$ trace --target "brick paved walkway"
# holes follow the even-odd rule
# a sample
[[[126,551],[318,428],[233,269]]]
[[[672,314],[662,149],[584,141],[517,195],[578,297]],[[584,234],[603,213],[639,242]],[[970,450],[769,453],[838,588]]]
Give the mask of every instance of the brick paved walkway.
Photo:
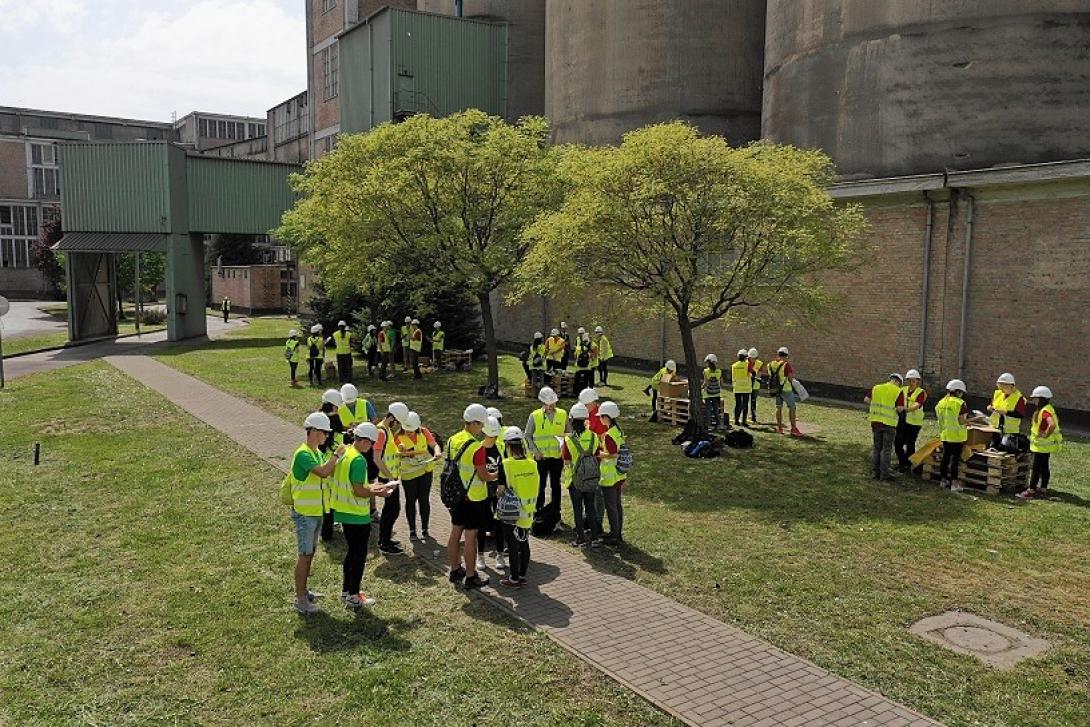
[[[622,578],[594,570],[578,552],[537,540],[533,541],[529,586],[509,596],[488,587],[481,596],[551,636],[558,644],[689,725],[716,726],[870,725],[886,727],[936,725],[932,720],[723,623]],[[147,357],[134,355],[111,357],[106,360],[282,470],[287,468],[287,457],[299,443],[302,428]],[[432,543],[416,547],[416,556],[445,571],[445,550]],[[449,530],[436,496],[431,533],[444,544]]]

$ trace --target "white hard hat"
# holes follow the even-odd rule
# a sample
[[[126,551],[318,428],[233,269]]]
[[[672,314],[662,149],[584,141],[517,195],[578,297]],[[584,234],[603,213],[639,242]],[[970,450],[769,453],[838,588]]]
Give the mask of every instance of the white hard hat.
[[[291,329],[289,332],[288,336],[291,337],[295,337],[298,335],[298,331],[295,329]]]
[[[545,386],[538,392],[538,399],[545,405],[557,403],[558,398],[554,390],[550,387]]]
[[[317,333],[321,331],[322,330],[320,325],[319,324],[315,324],[311,326],[310,331],[312,333]]]
[[[482,404],[474,403],[466,407],[463,414],[463,419],[466,423],[475,422],[485,423],[488,418],[487,410]]]
[[[1014,376],[1010,373],[1002,373],[997,379],[997,384],[1004,384],[1015,385],[1015,380]]]
[[[577,330],[577,333],[580,335],[585,334],[586,332],[585,328],[581,327],[580,326]]]
[[[364,422],[356,426],[353,432],[356,439],[366,438],[372,442],[377,441],[378,433],[377,427],[370,422]]]
[[[589,416],[589,411],[586,405],[582,403],[576,403],[569,411],[570,418],[578,420],[586,420]]]
[[[402,424],[403,428],[408,431],[418,431],[421,426],[421,421],[418,413],[410,411]]]
[[[594,330],[595,333],[600,334],[604,332],[604,330],[602,326],[596,326]]]
[[[749,354],[745,348],[740,348],[738,352],[738,356],[745,357]]]
[[[411,324],[414,325],[419,325],[420,321],[419,320],[415,318],[411,320]]]
[[[780,347],[777,351],[778,354],[785,355],[789,355],[789,351],[787,347]]]
[[[329,389],[324,392],[322,398],[322,402],[332,404],[339,407],[344,402],[340,393],[337,389]]]
[[[354,403],[358,398],[358,391],[354,384],[346,383],[340,388],[340,395],[345,403]]]
[[[394,417],[399,423],[404,424],[409,413],[407,405],[399,401],[394,401],[388,407],[388,414]]]
[[[585,388],[579,393],[578,398],[579,402],[583,404],[590,404],[590,403],[598,400],[599,396],[597,392],[594,388]]]
[[[516,426],[512,426],[505,431],[503,437],[503,441],[507,442],[510,441],[517,441],[523,439],[524,435],[522,430]]]
[[[567,327],[567,323],[565,321],[561,321],[560,325],[562,329],[563,328]]]
[[[670,372],[676,371],[677,365],[675,361],[671,360],[667,360],[665,363],[665,368]]]
[[[337,325],[339,326],[337,327],[346,327],[347,325],[345,321],[344,320],[340,320]]]
[[[496,418],[497,420],[501,420],[503,415],[499,409],[495,407],[489,407],[485,410],[488,416]]]
[[[552,328],[550,334],[551,336],[555,336],[559,335],[559,330],[556,328]]]
[[[889,379],[896,379],[900,383],[904,383],[904,377],[898,372],[894,372],[889,375]]]
[[[442,326],[441,322],[437,321],[435,321],[433,325],[434,328],[441,328]]]
[[[502,431],[502,428],[498,420],[494,417],[488,416],[484,422],[483,433],[486,437],[494,437],[499,436]]]
[[[304,424],[305,428],[310,429],[315,429],[327,432],[331,431],[331,425],[329,417],[325,414],[320,412],[314,412],[306,417]]]
[[[963,381],[959,379],[953,379],[948,382],[946,386],[946,391],[967,391],[966,387]]]
[[[614,401],[607,401],[602,403],[598,411],[598,415],[605,415],[610,417],[615,420],[620,416],[619,406]]]
[[[412,317],[410,316],[406,316],[404,320],[405,323],[411,323],[412,319]]]
[[[711,353],[705,356],[704,362],[718,363],[717,355]]]
[[[535,340],[540,339],[544,337],[541,331],[535,331],[534,336],[533,336]]]
[[[392,322],[388,320],[384,320],[380,325],[382,327],[388,327],[392,325]]]
[[[1046,386],[1036,386],[1033,390],[1030,396],[1034,398],[1038,397],[1052,399],[1053,395],[1050,388]]]
[[[371,324],[370,323],[367,327],[367,331],[373,331],[376,329],[375,325]]]
[[[747,356],[751,358],[757,358],[759,354],[758,349],[754,348],[750,348],[747,353]]]
[[[905,379],[913,379],[920,380],[922,377],[917,369],[910,369],[905,375]]]

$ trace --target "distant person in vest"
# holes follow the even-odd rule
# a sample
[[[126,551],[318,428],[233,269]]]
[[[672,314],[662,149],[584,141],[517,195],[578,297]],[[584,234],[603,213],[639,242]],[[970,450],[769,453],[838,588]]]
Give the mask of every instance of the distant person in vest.
[[[589,335],[583,328],[579,328],[577,334],[573,356],[575,368],[574,391],[580,391],[591,386],[593,381],[592,360],[594,356]]]
[[[597,549],[601,544],[601,531],[596,511],[595,492],[589,492],[576,486],[575,471],[580,458],[587,452],[596,457],[601,445],[599,438],[586,426],[589,413],[585,405],[577,403],[570,409],[571,433],[565,436],[561,447],[562,473],[563,483],[568,490],[572,504],[573,518],[573,527],[576,538],[571,544],[576,548],[592,547]]]
[[[911,368],[905,375],[905,385],[902,389],[903,407],[899,415],[895,443],[895,450],[898,461],[899,471],[906,472],[911,469],[910,456],[915,453],[918,435],[924,422],[924,405],[927,400],[927,393],[921,386],[921,377],[919,371]]]
[[[676,373],[676,362],[672,360],[667,360],[662,368],[651,377],[649,386],[644,391],[651,396],[652,415],[648,421],[653,422],[658,422],[657,409],[658,387],[663,377],[668,375],[672,378]]]
[[[734,396],[734,424],[740,426],[747,426],[747,419],[750,409],[749,399],[753,389],[753,380],[752,363],[748,357],[747,350],[743,348],[738,351],[736,360],[731,366],[731,372],[732,392]]]
[[[776,424],[778,433],[783,434],[782,409],[786,405],[789,411],[790,431],[791,436],[804,436],[797,426],[796,401],[793,383],[796,371],[788,360],[789,354],[787,347],[780,347],[777,352],[777,360],[768,364],[769,384],[770,391],[775,393],[776,401]]]
[[[479,480],[479,473],[473,463],[477,451],[487,440],[481,441],[483,429],[489,418],[485,406],[475,403],[466,407],[463,414],[464,427],[449,437],[446,444],[445,460],[456,460],[460,479],[467,492],[466,497],[451,511],[451,528],[447,546],[447,551],[450,582],[468,589],[480,588],[489,584],[489,578],[481,576],[477,569],[478,555],[478,532],[491,516],[487,503],[487,487],[484,481]],[[463,533],[465,537],[464,566],[460,546]]]
[[[314,602],[320,595],[308,590],[308,581],[312,562],[327,503],[325,479],[330,477],[344,453],[344,447],[339,447],[329,457],[318,448],[327,441],[331,430],[328,416],[316,411],[307,417],[304,424],[306,436],[305,442],[296,449],[291,460],[291,468],[287,477],[292,501],[291,514],[295,527],[297,547],[297,559],[294,570],[295,598],[294,608],[303,615],[315,613],[321,610]]]
[[[223,322],[226,323],[228,322],[232,303],[228,297],[224,297],[221,303],[221,309],[223,317]]]
[[[546,361],[547,371],[551,373],[560,368],[565,348],[565,344],[564,340],[560,335],[559,329],[552,328],[549,337],[545,342],[546,350]]]
[[[497,496],[502,497],[507,489],[511,490],[519,500],[519,519],[513,524],[503,523],[504,540],[508,546],[509,560],[507,577],[500,581],[500,585],[512,588],[520,588],[525,584],[530,558],[529,534],[533,521],[539,487],[537,468],[534,459],[527,457],[523,432],[517,427],[511,426],[503,433],[504,457],[502,463],[504,484],[497,487]]]
[[[338,324],[338,329],[332,335],[336,357],[339,381],[343,384],[353,381],[353,364],[351,346],[351,334],[345,321],[341,320]]]
[[[290,329],[288,338],[285,343],[284,355],[289,365],[291,386],[298,387],[297,372],[298,366],[302,359],[303,349],[302,345],[299,339],[299,332],[295,329]]]
[[[442,360],[445,349],[445,333],[442,329],[442,325],[440,321],[435,321],[433,325],[434,330],[430,339],[432,355],[432,366],[438,371],[442,371]]]
[[[420,369],[420,358],[423,348],[424,336],[420,326],[420,320],[413,318],[410,323],[409,336],[409,348],[410,364],[412,368],[414,379],[421,379],[422,375]]]
[[[345,444],[344,437],[345,427],[339,416],[338,411],[344,402],[338,389],[329,389],[323,393],[321,405],[319,411],[327,416],[330,422],[330,431],[326,442],[321,445],[322,451],[328,453]],[[323,542],[330,542],[334,536],[334,516],[331,507],[327,506],[322,523],[321,538]]]
[[[599,361],[598,366],[598,383],[603,386],[608,385],[608,361],[614,357],[614,355],[610,339],[604,334],[604,330],[602,326],[596,326],[594,333],[594,341],[598,348]]]
[[[1009,373],[1003,373],[998,377],[991,401],[986,410],[990,413],[990,425],[1000,430],[994,438],[994,444],[998,445],[1004,435],[1020,434],[1022,422],[1026,415],[1027,407],[1026,399],[1017,388],[1014,376]]]
[[[437,443],[433,433],[427,428],[422,426],[419,414],[410,411],[406,418],[402,432],[395,436],[395,442],[400,458],[400,477],[405,496],[405,509],[410,541],[420,541],[420,532],[425,539],[429,538],[430,506],[430,495],[436,460],[442,457],[442,450]],[[417,513],[419,507],[420,530],[417,527]]]
[[[401,402],[394,402],[389,405],[387,414],[378,425],[378,438],[372,451],[372,459],[379,471],[378,480],[383,483],[397,484],[401,475],[401,457],[396,444],[396,437],[402,433],[404,424],[408,419],[409,411],[407,405]],[[400,543],[393,539],[393,529],[401,509],[399,491],[394,489],[387,496],[380,517],[378,539],[378,549],[385,555],[401,555],[405,552]]]
[[[402,372],[408,372],[410,364],[410,340],[412,317],[406,315],[404,322],[399,331],[399,341],[401,348]]]
[[[869,404],[868,420],[872,430],[872,479],[883,481],[890,480],[894,477],[890,470],[891,457],[897,430],[899,412],[903,409],[903,397],[902,392],[903,380],[900,373],[892,373],[887,381],[873,386],[870,393],[864,397],[864,402]]]
[[[1030,450],[1033,456],[1030,487],[1017,495],[1020,499],[1047,498],[1050,484],[1050,456],[1061,449],[1063,440],[1058,416],[1052,404],[1053,394],[1048,386],[1038,386],[1033,389],[1031,397],[1036,409],[1031,419],[1030,436]]]
[[[362,344],[362,348],[367,357],[367,367],[368,377],[372,377],[373,373],[378,361],[378,339],[375,326],[370,323],[367,327],[365,336]]]
[[[526,367],[529,381],[536,392],[545,384],[547,347],[542,333],[539,331],[534,333],[534,337],[528,351]]]
[[[325,354],[325,342],[323,337],[321,324],[314,324],[310,330],[311,334],[306,341],[308,362],[308,382],[312,385],[322,386],[322,366]]]
[[[717,355],[708,353],[704,360],[705,367],[703,371],[701,392],[705,411],[705,418],[706,426],[709,430],[719,428],[721,424],[720,416],[722,411],[721,391],[722,387],[722,371],[718,366]]]
[[[940,467],[940,477],[943,488],[959,491],[958,470],[963,448],[968,436],[968,408],[964,400],[966,389],[964,382],[958,379],[949,381],[946,387],[947,394],[936,404],[935,411],[940,431],[940,439],[942,443],[942,457]]]
[[[388,368],[392,367],[393,363],[393,344],[392,321],[386,320],[382,322],[378,337],[378,350],[381,360],[379,376],[381,380],[388,380]]]
[[[567,368],[572,355],[572,343],[566,322],[562,321],[560,324],[559,334],[564,344],[562,355],[559,366],[562,370]]]
[[[558,398],[552,387],[543,387],[537,396],[542,406],[530,414],[525,429],[525,438],[530,452],[537,463],[539,476],[539,491],[536,509],[540,511],[545,507],[545,494],[547,486],[551,491],[550,507],[560,508],[562,464],[560,456],[560,445],[559,440],[567,430],[568,417],[566,411],[558,406]]]
[[[478,486],[483,488],[484,501],[483,505],[485,516],[478,522],[477,541],[476,570],[483,571],[486,567],[484,555],[487,545],[487,535],[492,534],[494,544],[492,554],[496,562],[496,569],[506,569],[506,550],[503,538],[502,524],[496,519],[494,513],[497,485],[505,484],[502,468],[502,460],[505,446],[502,440],[503,427],[498,418],[489,415],[482,430],[484,437],[479,446],[474,452],[473,463],[477,476]]]
[[[752,386],[750,398],[750,421],[754,424],[758,424],[757,413],[757,406],[760,393],[762,376],[762,370],[765,365],[763,361],[759,359],[759,353],[757,348],[750,348],[747,353],[747,357],[751,365],[750,368],[752,372]]]
[[[627,442],[619,423],[619,407],[615,402],[605,401],[597,410],[597,417],[604,432],[600,437],[601,447],[599,455],[601,462],[600,470],[601,474],[600,487],[605,513],[608,517],[610,533],[604,540],[607,545],[619,545],[623,543],[623,506],[621,496],[627,481],[627,473],[618,472],[618,457],[621,446]],[[599,512],[599,524],[603,515]]]

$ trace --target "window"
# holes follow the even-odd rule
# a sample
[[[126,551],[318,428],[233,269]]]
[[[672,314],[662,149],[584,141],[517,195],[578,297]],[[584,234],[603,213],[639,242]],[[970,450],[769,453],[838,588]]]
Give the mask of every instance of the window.
[[[227,138],[226,123],[225,121],[220,120],[217,122],[217,132],[214,136],[223,139]]]
[[[335,43],[322,51],[322,64],[324,98],[327,101],[338,96],[338,45]]]
[[[208,121],[204,118],[198,120],[198,137],[209,137]]]
[[[336,7],[336,0],[323,0],[323,13],[330,11]]]
[[[32,180],[34,197],[59,197],[59,183],[55,145],[51,143],[33,143],[29,144],[30,154],[30,179]]]
[[[17,205],[0,205],[0,266],[7,268],[30,268],[30,244],[38,237],[38,214],[37,207]]]

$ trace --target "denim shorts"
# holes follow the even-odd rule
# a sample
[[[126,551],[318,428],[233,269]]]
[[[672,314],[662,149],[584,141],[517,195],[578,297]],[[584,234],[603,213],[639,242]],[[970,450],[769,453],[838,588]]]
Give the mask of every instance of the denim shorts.
[[[292,509],[291,514],[295,527],[298,555],[309,556],[314,554],[323,520],[323,516],[310,516],[300,515]]]
[[[796,407],[796,399],[794,391],[785,386],[783,390],[776,395],[776,402],[778,407],[786,404],[789,410],[794,410]]]

